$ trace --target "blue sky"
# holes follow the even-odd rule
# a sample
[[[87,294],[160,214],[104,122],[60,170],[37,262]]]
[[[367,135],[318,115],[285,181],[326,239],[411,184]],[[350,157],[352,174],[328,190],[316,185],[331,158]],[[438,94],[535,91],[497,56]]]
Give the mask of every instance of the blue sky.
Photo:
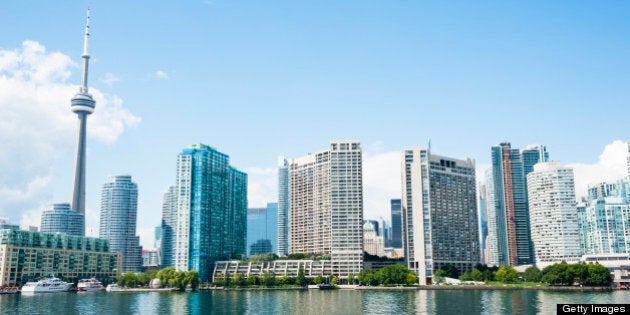
[[[101,186],[109,174],[130,173],[140,187],[139,225],[145,246],[149,229],[159,224],[163,191],[174,182],[176,156],[187,144],[204,142],[230,155],[231,164],[250,173],[250,206],[260,206],[267,201],[275,201],[275,167],[278,156],[296,157],[326,149],[332,139],[360,139],[365,151],[366,217],[388,216],[387,201],[400,191],[397,155],[404,147],[431,144],[434,154],[474,158],[480,167],[489,163],[491,146],[507,140],[520,149],[533,142],[547,145],[553,160],[589,167],[588,180],[599,180],[596,175],[617,176],[622,145],[614,140],[628,140],[628,118],[630,114],[630,5],[622,2],[472,1],[210,1],[92,1],[90,88],[103,95],[88,123],[88,205],[93,217],[87,221],[97,228]],[[57,3],[46,1],[3,1],[0,5],[0,79],[0,128],[0,137],[5,143],[1,158],[23,162],[20,167],[0,162],[0,196],[23,196],[0,202],[0,214],[23,224],[37,220],[43,204],[70,200],[76,118],[69,109],[69,101],[80,82],[80,59],[87,2]],[[41,81],[37,75],[16,75],[24,67],[45,73]],[[23,57],[36,50],[35,59],[47,62],[32,62]],[[11,68],[8,59],[20,60]],[[40,45],[23,45],[27,39]]]

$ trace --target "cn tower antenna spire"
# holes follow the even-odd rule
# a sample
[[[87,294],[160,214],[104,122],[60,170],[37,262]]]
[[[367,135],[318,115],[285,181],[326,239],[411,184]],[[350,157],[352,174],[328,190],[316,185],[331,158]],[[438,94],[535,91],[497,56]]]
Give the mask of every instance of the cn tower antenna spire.
[[[90,8],[88,5],[87,14],[85,31],[84,42],[84,48],[82,56],[83,60],[83,66],[82,85],[80,89],[80,93],[88,93],[88,72],[89,60],[90,56],[88,51],[89,45],[89,40],[90,32],[89,34],[90,26],[89,28],[90,16]]]
[[[71,205],[71,210],[85,216],[86,166],[86,146],[87,124],[87,116],[93,113],[95,106],[95,101],[92,96],[88,92],[88,69],[90,56],[88,51],[89,41],[89,35],[90,10],[88,6],[84,40],[84,47],[82,56],[83,62],[82,84],[79,89],[79,91],[71,100],[71,110],[78,115],[78,126],[77,149],[75,163],[74,181],[73,185]],[[85,222],[83,221],[81,229],[84,235],[84,226]]]

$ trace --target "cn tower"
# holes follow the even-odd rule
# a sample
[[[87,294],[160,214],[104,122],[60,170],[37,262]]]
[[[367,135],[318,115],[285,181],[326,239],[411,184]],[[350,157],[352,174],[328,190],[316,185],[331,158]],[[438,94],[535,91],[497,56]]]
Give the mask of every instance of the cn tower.
[[[88,92],[88,68],[90,56],[88,52],[89,36],[89,28],[90,12],[88,7],[84,41],[84,48],[82,56],[83,61],[82,84],[79,91],[71,100],[71,110],[78,115],[79,122],[78,129],[77,151],[75,161],[74,181],[71,205],[71,210],[81,214],[85,217],[85,199],[86,183],[85,179],[86,169],[86,130],[87,116],[93,113],[95,105],[95,101]]]

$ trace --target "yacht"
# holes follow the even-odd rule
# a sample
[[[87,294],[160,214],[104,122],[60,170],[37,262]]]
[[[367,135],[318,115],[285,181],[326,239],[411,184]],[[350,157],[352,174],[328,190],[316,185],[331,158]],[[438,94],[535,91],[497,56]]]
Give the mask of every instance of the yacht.
[[[94,278],[90,278],[92,279],[83,279],[79,280],[78,285],[78,291],[92,292],[96,291],[100,291],[105,289],[101,282]]]
[[[52,277],[42,279],[36,282],[28,282],[22,287],[21,292],[26,293],[32,292],[35,293],[64,292],[71,291],[73,284],[69,283],[63,281],[58,278],[51,276]]]
[[[123,289],[116,284],[114,283],[115,284],[111,284],[107,285],[106,290],[108,292],[112,292],[123,291]]]

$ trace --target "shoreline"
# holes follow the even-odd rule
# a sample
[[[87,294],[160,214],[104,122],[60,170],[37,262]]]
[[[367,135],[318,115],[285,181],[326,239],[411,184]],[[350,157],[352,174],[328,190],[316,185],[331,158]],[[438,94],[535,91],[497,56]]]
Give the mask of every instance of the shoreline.
[[[333,290],[368,290],[397,291],[420,290],[528,290],[551,291],[568,291],[575,292],[575,291],[588,292],[616,291],[620,290],[613,287],[578,287],[568,286],[570,287],[538,286],[534,287],[530,286],[501,286],[479,285],[474,286],[470,285],[463,285],[459,286],[455,285],[443,286],[428,285],[422,286],[399,286],[395,287],[375,286],[350,286],[344,285]],[[200,291],[211,291],[215,290],[234,291],[269,290],[317,290],[317,288],[297,287],[236,287],[232,288],[216,287],[210,287],[208,288],[199,288]]]

